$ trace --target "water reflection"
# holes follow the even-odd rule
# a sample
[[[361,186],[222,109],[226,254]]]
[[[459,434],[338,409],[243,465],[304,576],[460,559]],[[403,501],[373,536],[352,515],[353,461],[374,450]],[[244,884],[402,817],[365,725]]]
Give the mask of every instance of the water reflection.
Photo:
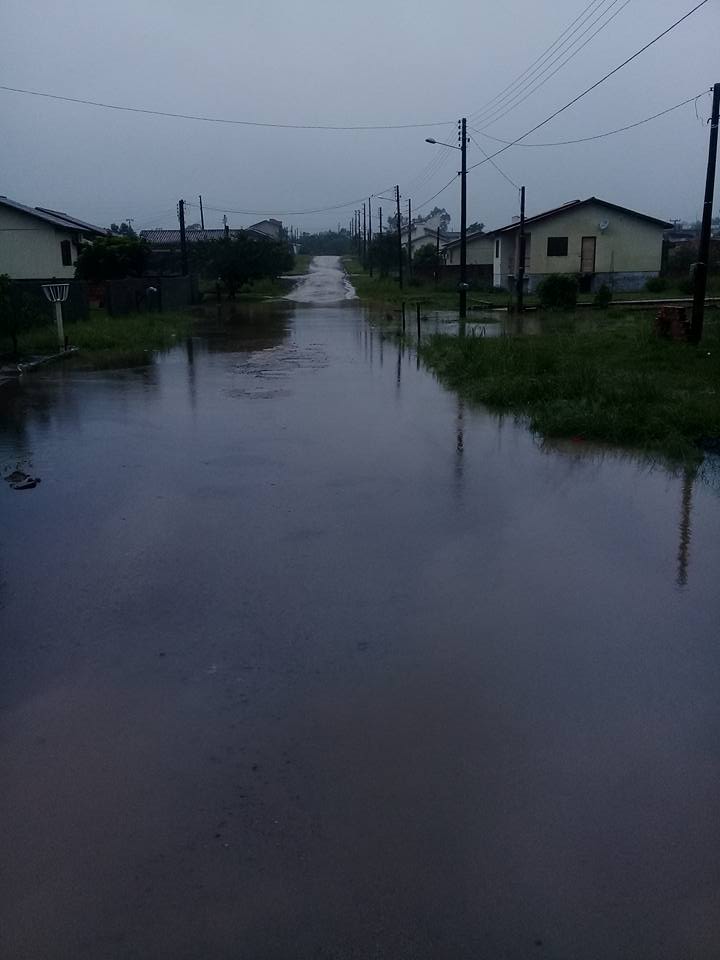
[[[687,585],[690,554],[690,546],[692,533],[691,524],[692,498],[693,487],[698,473],[698,468],[693,466],[685,469],[683,475],[680,522],[679,527],[678,564],[677,582],[679,586],[683,587]]]

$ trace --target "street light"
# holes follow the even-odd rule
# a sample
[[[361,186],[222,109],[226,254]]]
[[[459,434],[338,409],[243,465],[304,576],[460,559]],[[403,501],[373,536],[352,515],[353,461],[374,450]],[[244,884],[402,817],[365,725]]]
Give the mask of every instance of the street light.
[[[458,135],[460,146],[439,141],[433,138],[425,138],[426,142],[432,145],[440,145],[460,150],[462,158],[461,181],[461,221],[460,254],[460,281],[458,285],[459,295],[459,314],[461,322],[465,320],[467,309],[467,291],[468,287],[466,271],[467,259],[467,248],[466,243],[467,235],[466,212],[466,187],[467,165],[466,161],[467,147],[466,117],[457,122],[459,127]]]

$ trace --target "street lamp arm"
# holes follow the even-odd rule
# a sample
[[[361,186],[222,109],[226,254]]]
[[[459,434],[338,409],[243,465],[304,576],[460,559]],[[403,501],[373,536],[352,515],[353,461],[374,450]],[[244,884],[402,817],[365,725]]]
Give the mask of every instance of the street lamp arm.
[[[454,149],[459,150],[463,149],[461,147],[451,144],[446,143],[441,141],[437,141],[436,139],[432,138],[425,138],[425,142],[434,145],[440,145],[448,147]]]

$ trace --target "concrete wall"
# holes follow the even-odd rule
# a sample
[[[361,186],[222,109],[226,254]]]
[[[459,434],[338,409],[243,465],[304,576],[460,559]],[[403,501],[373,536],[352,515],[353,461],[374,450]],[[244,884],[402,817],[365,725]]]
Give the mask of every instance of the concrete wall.
[[[64,240],[72,240],[76,235],[73,231],[57,228],[37,218],[9,208],[0,206],[0,273],[5,273],[14,279],[74,279],[75,266],[63,266],[60,243]],[[71,242],[73,264],[77,257],[77,247]]]
[[[609,209],[600,205],[591,204],[580,208],[568,211],[528,226],[527,232],[530,249],[526,261],[526,271],[529,276],[529,288],[534,289],[541,278],[550,274],[579,274],[581,269],[581,246],[583,237],[596,237],[595,277],[592,282],[592,290],[605,283],[619,290],[640,289],[648,278],[658,274],[662,266],[663,227],[619,211]],[[507,286],[516,269],[518,229],[501,235],[500,254],[494,258],[494,275],[496,285]],[[547,256],[547,243],[549,237],[568,237],[568,256]],[[598,225],[606,219],[609,223],[608,229],[601,231]]]
[[[481,265],[493,265],[494,239],[489,236],[467,240],[467,263]],[[456,265],[460,263],[460,248],[459,244],[454,244],[446,249],[446,263],[449,265]]]

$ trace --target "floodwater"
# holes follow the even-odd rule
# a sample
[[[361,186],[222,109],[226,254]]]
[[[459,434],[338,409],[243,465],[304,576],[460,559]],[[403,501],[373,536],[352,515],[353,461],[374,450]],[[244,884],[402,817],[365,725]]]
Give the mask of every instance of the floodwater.
[[[251,307],[136,371],[83,373],[51,368],[0,394],[0,467],[42,477],[35,490],[17,491],[0,482],[0,824],[0,956],[9,960],[197,960],[313,958],[568,960],[714,960],[720,951],[720,706],[719,593],[720,497],[710,481],[575,444],[542,446],[522,425],[464,405],[418,364],[414,352],[383,336],[326,262],[296,294],[303,302]],[[309,283],[322,306],[308,304]]]

